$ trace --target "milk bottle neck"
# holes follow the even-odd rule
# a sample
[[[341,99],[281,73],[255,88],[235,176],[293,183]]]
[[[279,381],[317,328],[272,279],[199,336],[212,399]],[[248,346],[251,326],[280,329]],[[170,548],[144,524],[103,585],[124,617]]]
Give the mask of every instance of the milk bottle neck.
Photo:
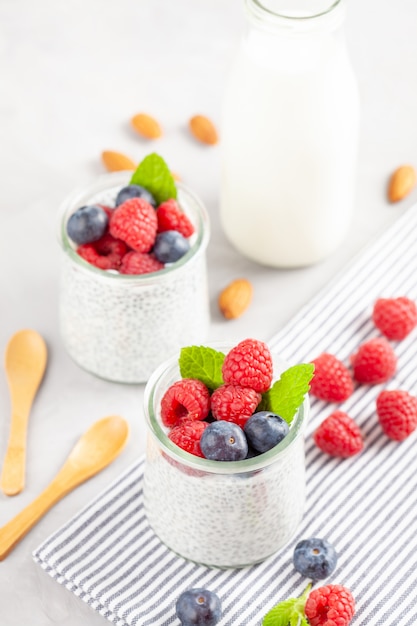
[[[248,25],[271,33],[276,32],[282,34],[286,33],[290,36],[297,36],[310,35],[314,33],[328,33],[339,29],[345,18],[346,9],[345,0],[245,0],[245,7]]]

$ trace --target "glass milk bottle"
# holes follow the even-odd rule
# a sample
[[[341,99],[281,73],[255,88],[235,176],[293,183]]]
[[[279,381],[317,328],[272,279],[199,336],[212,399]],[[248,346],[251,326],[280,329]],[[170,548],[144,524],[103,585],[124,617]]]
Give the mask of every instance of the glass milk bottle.
[[[220,200],[220,211],[223,228],[230,242],[245,256],[264,265],[284,268],[310,265],[328,256],[340,245],[348,231],[353,210],[359,119],[359,100],[357,86],[346,48],[343,29],[345,13],[345,0],[245,0],[246,28],[229,80],[224,102],[222,125],[222,176]]]

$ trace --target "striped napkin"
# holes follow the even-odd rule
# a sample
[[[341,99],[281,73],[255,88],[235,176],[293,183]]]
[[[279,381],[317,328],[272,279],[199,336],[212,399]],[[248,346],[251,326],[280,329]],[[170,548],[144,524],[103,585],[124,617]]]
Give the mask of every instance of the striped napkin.
[[[356,600],[357,611],[351,625],[416,626],[417,620],[417,432],[401,443],[389,440],[382,432],[375,413],[375,398],[382,388],[401,388],[417,394],[417,333],[416,329],[407,339],[392,344],[399,358],[398,375],[386,385],[358,387],[349,400],[340,405],[329,405],[314,399],[306,439],[307,481],[307,509],[297,536],[286,547],[260,565],[238,570],[218,570],[195,565],[176,556],[161,544],[147,524],[142,501],[143,460],[138,461],[91,503],[34,551],[34,559],[49,574],[110,621],[120,626],[166,626],[179,623],[175,615],[175,602],[180,592],[191,587],[206,587],[217,593],[222,600],[223,614],[220,626],[259,626],[265,613],[280,600],[301,594],[307,582],[292,567],[292,552],[297,540],[313,536],[324,537],[334,544],[339,555],[338,567],[327,582],[342,584],[350,588]],[[269,345],[291,363],[306,362],[324,351],[332,352],[346,362],[360,343],[378,334],[369,317],[376,297],[407,296],[417,301],[417,206],[408,210],[393,225],[272,339]],[[366,446],[361,455],[348,459],[330,458],[315,447],[310,435],[320,422],[336,407],[344,410],[357,420],[365,436]]]

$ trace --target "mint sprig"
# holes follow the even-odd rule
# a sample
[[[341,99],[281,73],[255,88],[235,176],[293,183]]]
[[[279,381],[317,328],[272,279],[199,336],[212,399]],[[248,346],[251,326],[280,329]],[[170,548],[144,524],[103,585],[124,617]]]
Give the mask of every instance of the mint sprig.
[[[130,184],[140,185],[146,188],[154,197],[158,205],[159,204],[171,198],[177,198],[177,191],[174,179],[166,163],[162,157],[155,153],[151,153],[142,160],[131,177]]]
[[[213,390],[223,384],[222,371],[222,367],[225,357],[224,353],[218,351],[212,348],[201,346],[190,346],[181,349],[179,360],[179,367],[182,378],[192,378],[197,379],[204,383],[209,389]]]
[[[314,365],[310,363],[296,365],[291,367],[282,373],[281,376],[263,396],[262,401],[262,410],[268,410],[278,415],[290,424],[297,410],[303,401],[310,388],[309,384],[314,374]]]
[[[262,626],[309,626],[304,609],[306,601],[312,585],[310,583],[300,597],[282,601],[272,608],[264,617],[262,622]]]

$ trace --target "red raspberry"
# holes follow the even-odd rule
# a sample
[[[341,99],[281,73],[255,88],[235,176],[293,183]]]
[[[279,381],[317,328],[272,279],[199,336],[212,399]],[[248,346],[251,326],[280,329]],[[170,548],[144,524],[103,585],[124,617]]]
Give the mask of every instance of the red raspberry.
[[[210,409],[210,393],[206,386],[199,380],[185,378],[174,383],[165,393],[161,401],[161,418],[164,425],[169,427],[176,426],[183,418],[195,420],[202,420],[206,418]]]
[[[398,298],[386,299],[381,298],[376,301],[373,309],[372,318],[375,325],[388,339],[395,340],[402,340],[417,326],[417,306],[413,301],[405,297]]]
[[[91,243],[81,245],[77,248],[77,252],[84,260],[97,267],[104,270],[115,270],[119,269],[122,260],[128,249],[126,245],[123,241],[116,239],[107,233],[103,237],[96,241]]]
[[[312,361],[315,367],[314,376],[310,384],[310,390],[311,394],[323,400],[330,402],[341,402],[350,397],[353,392],[354,388],[353,380],[349,371],[341,361],[333,355],[328,353],[324,353]]]
[[[361,345],[357,353],[351,357],[351,361],[353,368],[354,378],[361,383],[376,384],[383,383],[393,376],[396,371],[397,365],[397,358],[391,346],[385,338],[374,338]]]
[[[309,622],[310,626],[348,626],[350,623],[355,612],[355,601],[349,589],[340,585],[329,585],[318,588],[310,592],[305,605],[305,614]]]
[[[124,256],[120,268],[120,273],[125,274],[136,275],[149,273],[158,271],[164,268],[164,264],[159,262],[155,257],[150,254],[133,251],[131,251]]]
[[[157,227],[157,219],[155,210],[148,202],[141,198],[132,198],[119,205],[114,211],[111,218],[109,228],[111,235],[124,241],[133,249],[139,252],[149,252],[155,242]]]
[[[190,237],[194,232],[194,227],[193,225],[187,216],[180,208],[177,202],[173,199],[170,199],[160,204],[157,210],[158,233],[170,230],[175,230],[181,233],[186,238]]]
[[[332,456],[346,458],[354,455],[360,452],[363,448],[363,438],[360,429],[354,420],[344,412],[340,411],[335,411],[325,419],[313,434],[313,438],[317,446],[324,452]]]
[[[246,422],[255,411],[262,398],[261,394],[248,387],[243,387],[238,385],[224,384],[216,389],[211,396],[211,408],[213,416],[218,420],[223,420],[235,423],[243,428]]]
[[[376,401],[376,408],[378,417],[382,428],[386,435],[394,440],[401,441],[408,437],[417,427],[417,398],[405,391],[397,390],[388,391],[386,390],[380,393]]]
[[[184,450],[194,455],[204,458],[200,446],[200,439],[205,429],[209,424],[203,421],[198,421],[191,419],[184,419],[169,432],[168,436],[171,441]]]
[[[114,209],[110,207],[101,204],[97,205],[104,210],[108,217],[109,221],[110,221],[111,218],[114,211]]]
[[[226,355],[222,368],[223,382],[250,388],[260,393],[266,392],[269,388],[272,381],[273,369],[272,358],[268,346],[264,343],[258,340],[250,339],[245,339],[236,346]]]

